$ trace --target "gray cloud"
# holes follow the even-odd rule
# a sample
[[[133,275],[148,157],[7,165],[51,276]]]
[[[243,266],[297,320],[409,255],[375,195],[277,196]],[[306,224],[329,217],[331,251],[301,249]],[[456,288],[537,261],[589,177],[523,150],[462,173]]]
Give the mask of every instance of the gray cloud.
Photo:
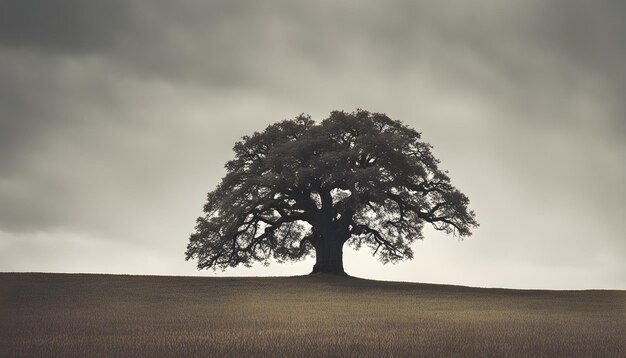
[[[263,128],[269,123],[306,112],[321,120],[330,110],[362,108],[385,112],[423,132],[457,185],[470,196],[483,226],[457,249],[435,235],[413,262],[384,269],[386,279],[431,280],[481,285],[532,286],[555,287],[626,286],[624,207],[626,111],[622,97],[625,92],[626,26],[620,18],[626,7],[620,1],[532,1],[519,3],[480,0],[434,4],[430,2],[223,2],[117,1],[100,3],[80,1],[0,1],[0,243],[13,258],[27,253],[40,270],[90,270],[88,266],[64,266],[62,259],[47,260],[52,241],[66,248],[79,237],[108,255],[125,255],[149,244],[153,264],[138,264],[136,272],[160,272],[158,261],[168,262],[173,273],[193,273],[192,265],[178,264],[206,191],[219,181],[232,144],[240,136]],[[455,259],[447,273],[415,274],[417,269],[430,271],[451,252]],[[353,266],[357,274],[371,276],[367,257],[358,256]],[[3,260],[2,270],[28,269],[28,259],[18,265],[14,260]],[[580,282],[568,273],[593,269],[598,273]],[[118,271],[104,261],[92,264],[100,270]],[[512,277],[510,282],[485,268],[485,264]],[[275,266],[268,271],[257,267],[251,273],[285,272]],[[464,277],[454,276],[459,271],[475,273]],[[534,271],[541,279],[519,273]]]
[[[3,44],[18,48],[39,48],[53,52],[69,52],[74,54],[87,51],[98,51],[115,43],[130,26],[132,19],[130,11],[132,6],[127,2],[115,0],[104,3],[88,2],[77,0],[66,0],[55,2],[44,2],[36,0],[25,0],[21,1],[5,0],[1,2],[0,40]]]

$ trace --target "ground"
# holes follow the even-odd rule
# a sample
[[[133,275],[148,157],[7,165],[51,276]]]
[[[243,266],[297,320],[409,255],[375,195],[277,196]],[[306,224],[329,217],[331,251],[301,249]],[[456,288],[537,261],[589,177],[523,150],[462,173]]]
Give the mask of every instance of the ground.
[[[577,291],[511,290],[379,281],[319,275],[275,278],[237,278],[15,273],[0,273],[0,357],[37,356],[238,356],[373,356],[535,356],[626,357],[626,291],[589,290]]]

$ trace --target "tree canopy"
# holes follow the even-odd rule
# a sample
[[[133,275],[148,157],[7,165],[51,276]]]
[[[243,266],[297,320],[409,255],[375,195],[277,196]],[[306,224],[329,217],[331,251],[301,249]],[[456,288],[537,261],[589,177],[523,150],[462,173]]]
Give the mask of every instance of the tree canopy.
[[[422,141],[419,132],[383,114],[358,110],[351,113],[335,111],[317,125],[307,114],[270,125],[264,131],[245,136],[234,145],[235,158],[226,163],[227,174],[212,192],[208,193],[203,215],[199,218],[186,250],[186,259],[197,259],[197,268],[226,268],[242,264],[248,266],[257,261],[266,262],[272,257],[279,261],[298,260],[315,253],[316,262],[312,272],[343,273],[342,249],[345,243],[359,249],[366,245],[384,263],[413,258],[411,243],[423,238],[422,229],[427,222],[436,229],[462,238],[471,235],[471,229],[478,226],[474,212],[468,209],[469,199],[452,185],[446,171],[439,169],[439,161],[432,154],[430,145]]]

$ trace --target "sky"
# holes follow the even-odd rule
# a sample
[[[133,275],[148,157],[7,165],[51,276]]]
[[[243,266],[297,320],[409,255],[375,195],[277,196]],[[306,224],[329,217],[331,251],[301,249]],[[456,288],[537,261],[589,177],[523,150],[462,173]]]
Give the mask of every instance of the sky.
[[[233,157],[232,145],[243,136],[263,129],[270,124],[306,113],[319,122],[334,110],[383,112],[421,132],[457,188],[466,194],[481,226],[464,241],[427,228],[424,240],[414,244],[414,260],[383,265],[366,250],[345,249],[344,266],[349,275],[373,279],[491,287],[569,289],[603,288],[626,289],[626,3],[617,0],[477,1],[176,1],[70,1],[0,0],[0,271],[70,272],[223,276],[276,276],[308,274],[315,260],[198,272],[193,261],[184,261],[184,251],[207,194],[225,174],[224,163]]]

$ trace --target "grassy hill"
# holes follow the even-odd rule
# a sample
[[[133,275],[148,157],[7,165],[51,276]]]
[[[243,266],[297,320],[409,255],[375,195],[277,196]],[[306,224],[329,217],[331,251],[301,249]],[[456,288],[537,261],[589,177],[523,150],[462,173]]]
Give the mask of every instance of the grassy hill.
[[[0,277],[0,357],[28,356],[289,356],[537,356],[626,357],[626,292],[598,290],[582,291],[510,290],[393,282],[381,282],[348,277],[306,276],[282,278],[218,278],[67,274],[2,273]]]

